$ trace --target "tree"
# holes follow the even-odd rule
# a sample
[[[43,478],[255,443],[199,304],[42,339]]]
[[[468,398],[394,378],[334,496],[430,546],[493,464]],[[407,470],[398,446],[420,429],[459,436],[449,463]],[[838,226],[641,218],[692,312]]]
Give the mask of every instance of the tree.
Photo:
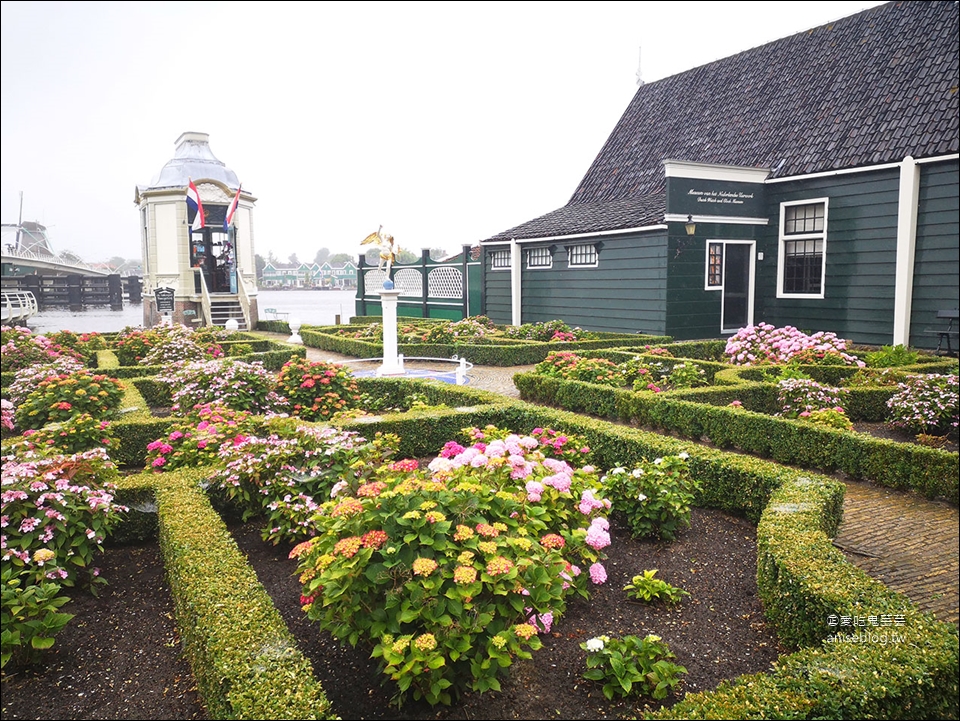
[[[345,253],[338,253],[329,257],[327,261],[332,264],[351,262],[355,265],[357,264],[357,258],[351,254]]]
[[[263,272],[265,266],[268,261],[259,254],[255,254],[255,268],[256,278],[258,282],[262,280]]]
[[[397,253],[396,264],[413,264],[420,261],[420,257],[418,254],[408,250],[401,250]]]
[[[330,257],[331,253],[329,249],[324,246],[317,251],[313,262],[319,266],[326,262],[330,261]]]
[[[288,258],[288,262],[294,265],[299,265],[300,263],[296,252],[293,252]]]

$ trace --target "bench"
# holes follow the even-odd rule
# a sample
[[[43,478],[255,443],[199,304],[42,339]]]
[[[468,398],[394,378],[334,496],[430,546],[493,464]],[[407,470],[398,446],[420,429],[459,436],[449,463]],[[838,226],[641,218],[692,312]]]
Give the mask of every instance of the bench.
[[[287,321],[289,314],[288,312],[281,312],[274,308],[266,308],[265,313],[269,316],[268,320],[278,320]]]
[[[950,310],[941,310],[937,312],[937,320],[947,320],[946,327],[931,329],[927,329],[925,333],[938,336],[938,341],[936,349],[937,356],[941,354],[944,341],[946,341],[947,348],[946,349],[947,355],[953,356],[952,339],[960,337],[960,331],[955,324],[960,316],[960,310],[956,309]]]

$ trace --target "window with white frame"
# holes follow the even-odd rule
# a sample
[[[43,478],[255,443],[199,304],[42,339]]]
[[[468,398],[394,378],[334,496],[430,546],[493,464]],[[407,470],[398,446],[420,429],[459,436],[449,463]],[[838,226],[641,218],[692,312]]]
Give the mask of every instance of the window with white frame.
[[[594,267],[598,266],[598,252],[595,244],[580,244],[567,247],[568,256],[568,263],[569,267]]]
[[[779,280],[778,295],[782,297],[792,296],[803,297],[823,297],[824,265],[827,216],[827,200],[823,199],[814,202],[790,203],[781,205]]]
[[[491,258],[491,268],[494,270],[510,270],[510,252],[507,248],[498,250],[488,251]]]
[[[707,242],[706,267],[706,272],[705,289],[720,289],[723,285],[723,252],[724,244],[721,242]]]
[[[537,248],[532,248],[527,251],[527,267],[533,269],[547,269],[552,268],[552,253],[550,247],[539,247]]]

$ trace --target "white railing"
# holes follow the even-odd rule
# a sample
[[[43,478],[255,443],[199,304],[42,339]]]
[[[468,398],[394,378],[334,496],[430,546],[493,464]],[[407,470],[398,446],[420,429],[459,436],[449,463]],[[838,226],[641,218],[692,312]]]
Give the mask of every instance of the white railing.
[[[245,330],[249,331],[253,329],[252,320],[250,309],[251,303],[245,287],[243,278],[239,270],[234,269],[236,276],[238,296],[245,323]]]
[[[3,291],[0,295],[0,310],[2,310],[2,320],[4,323],[25,320],[33,316],[39,310],[36,298],[31,291]]]
[[[6,259],[17,259],[27,261],[39,262],[62,266],[69,268],[81,269],[95,274],[104,275],[109,275],[109,272],[99,269],[94,268],[81,260],[68,260],[58,256],[43,254],[17,248],[9,248],[3,250],[2,256]]]
[[[194,273],[199,274],[201,289],[201,305],[205,327],[213,327],[211,301],[205,280],[204,273],[200,270],[194,270]]]

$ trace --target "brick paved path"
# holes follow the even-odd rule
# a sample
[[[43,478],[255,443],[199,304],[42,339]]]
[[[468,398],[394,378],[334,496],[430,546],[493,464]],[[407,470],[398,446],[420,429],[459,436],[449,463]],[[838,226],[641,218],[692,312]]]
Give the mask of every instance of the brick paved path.
[[[958,606],[960,602],[960,568],[957,561],[960,556],[960,516],[957,508],[945,503],[929,501],[916,494],[887,489],[867,483],[848,481],[844,509],[844,518],[835,541],[849,559],[870,575],[911,599],[923,610],[931,612],[940,620],[958,624]]]
[[[943,621],[958,623],[960,600],[960,569],[957,564],[960,553],[960,516],[957,508],[945,503],[929,501],[916,494],[887,489],[867,483],[848,481],[844,509],[844,519],[835,541],[850,561],[870,575],[911,599],[922,609],[930,612]],[[518,393],[512,383],[513,373],[533,367],[499,368],[477,366],[470,373],[470,386],[517,397]],[[307,354],[311,360],[347,361],[348,357],[308,347]],[[263,334],[282,340],[278,334]]]

